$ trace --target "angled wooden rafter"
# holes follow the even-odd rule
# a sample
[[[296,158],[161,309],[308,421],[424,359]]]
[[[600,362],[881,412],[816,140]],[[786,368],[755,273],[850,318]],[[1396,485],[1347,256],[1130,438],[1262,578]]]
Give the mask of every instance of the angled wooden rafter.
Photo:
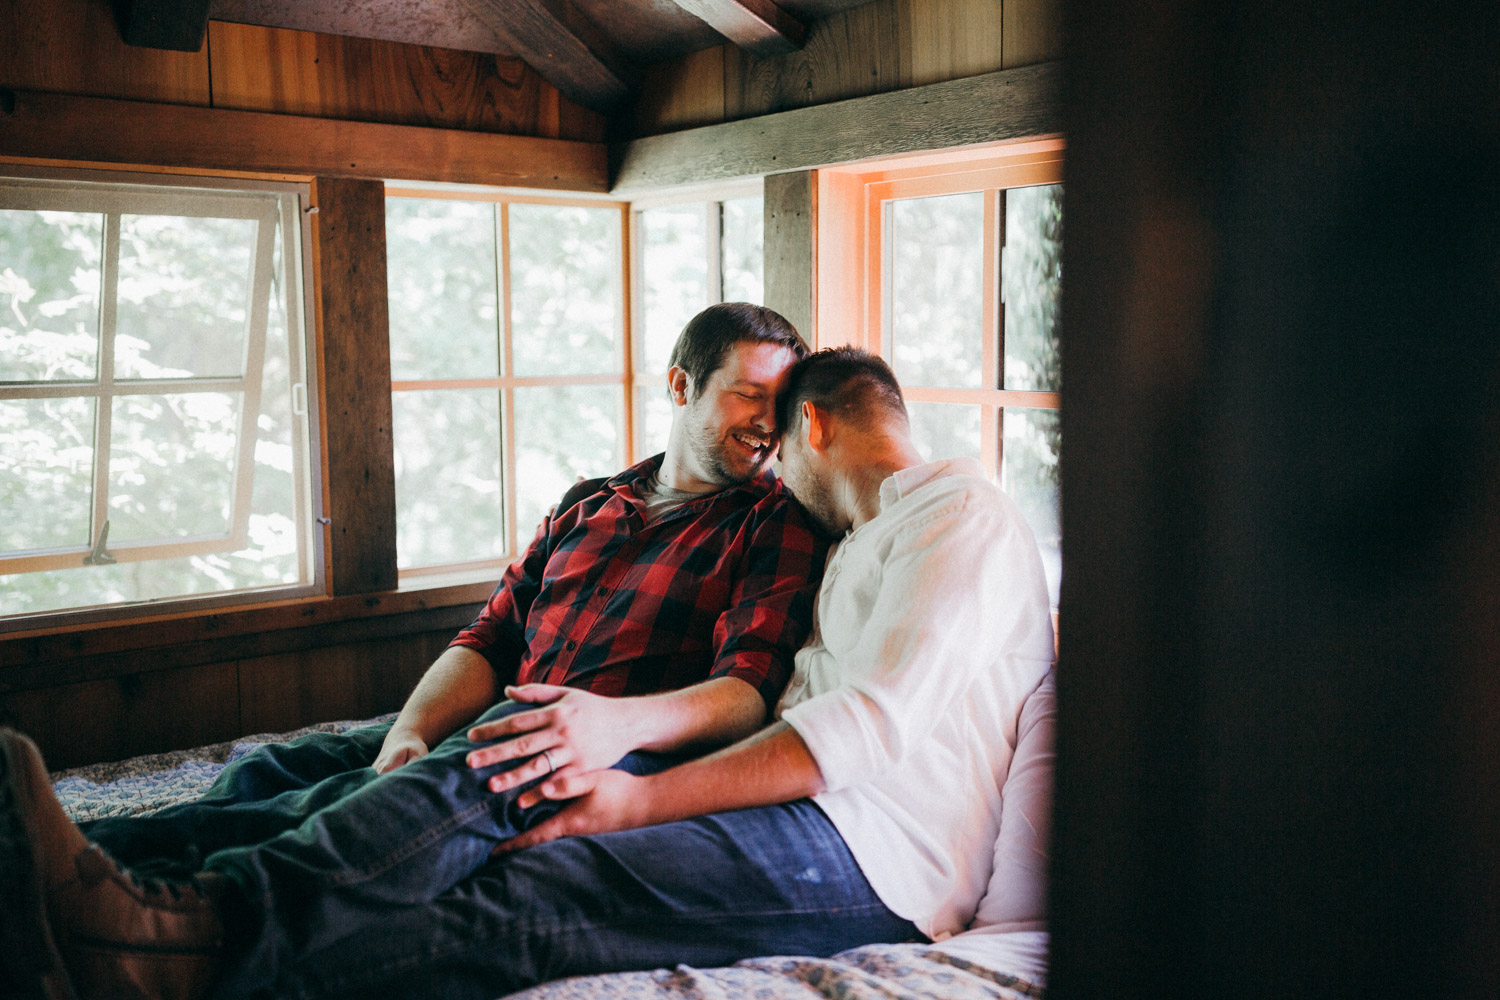
[[[802,48],[807,30],[801,22],[784,11],[772,0],[675,0],[678,6],[700,18],[744,51],[762,57],[780,55]]]

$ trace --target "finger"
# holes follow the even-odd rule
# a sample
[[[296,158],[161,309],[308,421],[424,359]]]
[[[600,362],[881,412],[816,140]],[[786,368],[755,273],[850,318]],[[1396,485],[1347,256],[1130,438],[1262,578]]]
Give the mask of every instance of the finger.
[[[536,683],[521,685],[507,685],[504,690],[505,695],[514,701],[538,704],[544,704],[554,702],[568,693],[573,689],[561,686]]]
[[[524,808],[528,808],[544,800],[559,801],[578,798],[593,791],[598,783],[598,772],[583,772],[561,769],[556,777],[546,781],[521,796],[517,803]]]
[[[549,723],[551,716],[547,711],[535,711],[518,713],[502,719],[481,723],[471,727],[467,735],[470,740],[478,742],[501,738],[542,728]]]
[[[505,791],[538,778],[542,778],[555,773],[547,758],[539,755],[510,770],[493,776],[488,781],[489,790],[496,793]],[[558,759],[558,751],[550,751],[558,770],[564,767],[565,763]]]
[[[553,817],[532,829],[500,843],[494,850],[499,853],[510,853],[539,845],[558,838],[564,835],[558,817]]]
[[[507,761],[516,760],[537,755],[545,751],[551,752],[553,761],[562,766],[556,750],[561,744],[554,735],[544,730],[507,740],[473,751],[466,755],[466,761],[472,768],[481,768]]]

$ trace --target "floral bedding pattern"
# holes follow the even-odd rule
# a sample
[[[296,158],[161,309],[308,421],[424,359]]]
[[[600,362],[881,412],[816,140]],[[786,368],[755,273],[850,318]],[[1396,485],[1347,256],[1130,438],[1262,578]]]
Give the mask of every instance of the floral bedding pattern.
[[[1040,986],[919,944],[884,944],[859,947],[828,958],[781,956],[749,959],[727,968],[699,969],[689,967],[572,978],[545,984],[511,996],[510,1000],[1018,1000],[1044,997]],[[393,717],[389,715],[372,720],[325,723],[282,734],[259,734],[191,750],[144,756],[116,763],[97,764],[54,773],[54,787],[65,809],[77,821],[120,815],[145,814],[198,796],[207,790],[226,765],[265,743],[289,740],[309,732],[340,732]]]

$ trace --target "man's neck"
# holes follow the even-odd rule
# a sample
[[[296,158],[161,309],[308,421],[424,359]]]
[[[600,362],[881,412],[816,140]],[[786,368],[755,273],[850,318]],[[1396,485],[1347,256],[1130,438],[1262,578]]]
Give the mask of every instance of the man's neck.
[[[852,471],[845,481],[846,502],[852,514],[852,527],[857,528],[880,514],[880,488],[887,478],[905,469],[924,464],[925,460],[905,436],[871,436],[865,440],[859,460],[852,464]]]

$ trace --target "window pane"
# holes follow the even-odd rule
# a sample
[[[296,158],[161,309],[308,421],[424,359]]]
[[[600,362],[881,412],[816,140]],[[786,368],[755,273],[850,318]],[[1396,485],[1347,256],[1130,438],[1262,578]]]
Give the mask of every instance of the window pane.
[[[402,380],[497,376],[499,371],[495,208],[493,204],[418,198],[387,198],[387,268],[392,378]]]
[[[0,401],[0,552],[89,545],[95,401],[88,398]]]
[[[509,207],[512,345],[515,372],[518,376],[622,372],[620,264],[620,212],[613,208],[514,204]]]
[[[237,376],[243,374],[247,315],[257,223],[251,220],[125,214],[121,217],[115,372],[118,378],[163,378],[197,376]]]
[[[613,474],[621,468],[620,428],[623,423],[623,390],[617,386],[518,387],[515,391],[517,485],[517,535],[522,545],[529,541],[547,509],[557,502],[579,477],[590,478]]]
[[[671,404],[663,379],[647,379],[646,384],[638,384],[635,393],[636,407],[637,456],[641,459],[663,452],[667,445],[671,424]]]
[[[47,211],[0,210],[0,381],[32,381],[94,379],[96,366],[103,215]]]
[[[763,197],[725,200],[722,204],[722,250],[721,255],[723,300],[762,303],[764,294],[763,279]]]
[[[1059,410],[1007,407],[1004,411],[1003,461],[1001,487],[1017,502],[1033,530],[1047,575],[1052,604],[1057,607],[1061,574],[1059,469],[1060,431]]]
[[[200,392],[165,395],[128,395],[114,399],[111,437],[109,517],[109,543],[229,534],[231,527],[231,509],[234,497],[234,468],[239,429],[241,393]]]
[[[707,221],[703,204],[645,210],[637,215],[641,231],[642,274],[638,286],[644,294],[643,371],[666,372],[672,346],[685,323],[709,305],[707,258]]]
[[[1004,299],[1005,389],[1014,390],[1061,391],[1058,327],[1061,280],[1062,217],[1062,185],[1056,184],[1007,190],[1004,194],[1006,232],[1002,269],[1002,294]]]
[[[887,237],[889,244],[888,307],[894,373],[904,385],[964,388],[980,388],[982,381],[983,275],[983,193],[977,192],[893,201],[888,204]]]
[[[981,408],[977,405],[923,402],[907,402],[907,408],[911,424],[913,441],[929,461],[958,457],[981,458]]]
[[[401,391],[393,394],[398,566],[404,568],[450,564],[502,556],[506,549],[501,494],[501,435],[500,394],[498,390]]]

